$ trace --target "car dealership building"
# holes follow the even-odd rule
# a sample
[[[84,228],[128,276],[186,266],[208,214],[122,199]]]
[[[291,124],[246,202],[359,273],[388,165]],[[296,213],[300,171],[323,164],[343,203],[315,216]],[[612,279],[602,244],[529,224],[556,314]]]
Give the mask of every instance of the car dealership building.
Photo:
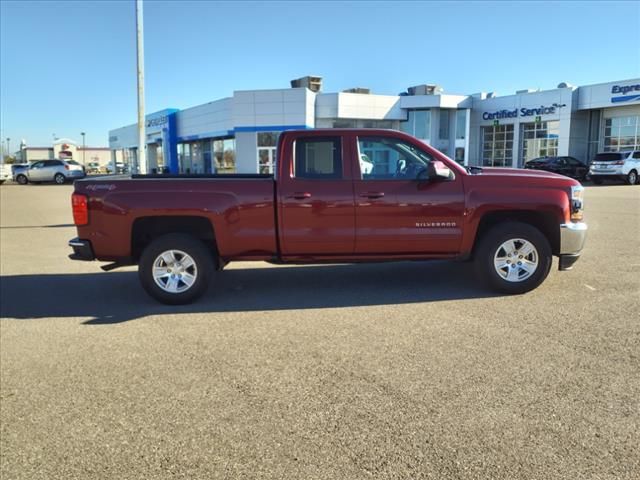
[[[235,91],[233,96],[182,110],[170,108],[146,116],[146,130],[148,171],[169,171],[176,173],[272,173],[276,158],[276,146],[279,133],[289,129],[303,129],[344,127],[397,129],[414,135],[464,165],[522,167],[526,161],[543,156],[572,156],[588,163],[597,152],[640,149],[640,78],[577,87],[563,82],[551,90],[519,90],[512,95],[498,96],[488,92],[466,95],[447,94],[437,85],[418,85],[398,95],[377,95],[362,87],[332,93],[322,92],[322,78],[309,76],[291,82],[291,89]],[[133,124],[108,132],[112,159],[135,165],[137,161],[137,125]]]

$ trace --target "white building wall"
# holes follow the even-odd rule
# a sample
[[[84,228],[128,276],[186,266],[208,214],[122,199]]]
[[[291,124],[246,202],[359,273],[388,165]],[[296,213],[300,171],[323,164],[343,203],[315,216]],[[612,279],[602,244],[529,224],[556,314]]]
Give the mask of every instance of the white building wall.
[[[312,114],[307,110],[313,101],[307,97],[313,93],[304,88],[252,91],[235,91],[233,97],[232,120],[234,127],[238,128],[298,126],[298,127],[313,126],[307,124]]]
[[[236,173],[257,173],[257,132],[237,132],[235,137],[236,155]]]
[[[177,134],[178,138],[210,138],[226,135],[228,131],[233,129],[232,116],[232,98],[225,98],[220,100],[202,105],[190,108],[177,112]]]
[[[109,131],[109,146],[112,150],[137,147],[138,143],[137,130],[137,125],[134,124]]]

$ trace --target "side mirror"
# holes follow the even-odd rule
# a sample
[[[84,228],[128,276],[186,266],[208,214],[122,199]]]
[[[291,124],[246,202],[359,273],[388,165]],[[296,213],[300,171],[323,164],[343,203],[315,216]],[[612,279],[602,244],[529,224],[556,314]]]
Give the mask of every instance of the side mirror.
[[[418,174],[417,179],[422,180],[436,181],[449,180],[452,178],[452,172],[442,161],[434,160],[429,163],[426,169],[421,170]]]

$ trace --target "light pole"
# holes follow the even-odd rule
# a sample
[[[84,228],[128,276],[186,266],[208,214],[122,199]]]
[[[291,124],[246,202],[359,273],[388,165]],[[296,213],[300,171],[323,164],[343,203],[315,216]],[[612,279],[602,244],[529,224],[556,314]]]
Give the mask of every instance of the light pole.
[[[144,90],[144,47],[143,24],[143,4],[142,0],[136,0],[136,27],[137,33],[136,37],[137,55],[137,89],[138,111],[138,149],[136,173],[147,174],[147,167],[145,147],[146,142],[145,127],[145,113]]]
[[[10,138],[8,137],[6,138],[7,144],[7,155],[10,159],[11,155],[10,142]]]
[[[85,132],[81,132],[83,148],[83,152],[82,159],[83,166],[86,166],[85,159],[86,146],[85,143]]]

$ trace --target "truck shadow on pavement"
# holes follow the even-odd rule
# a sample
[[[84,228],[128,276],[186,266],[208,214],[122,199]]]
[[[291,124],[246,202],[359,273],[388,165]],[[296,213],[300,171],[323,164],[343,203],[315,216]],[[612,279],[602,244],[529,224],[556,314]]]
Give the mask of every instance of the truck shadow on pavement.
[[[53,274],[4,276],[0,278],[0,317],[17,319],[90,318],[82,323],[89,325],[114,324],[153,315],[174,314],[238,312],[350,307],[402,304],[491,297],[497,295],[480,285],[473,274],[472,264],[438,262],[401,262],[370,264],[350,264],[232,269],[217,273],[208,292],[194,304],[181,306],[170,306],[159,304],[146,295],[138,281],[137,273],[132,271],[88,274]]]

